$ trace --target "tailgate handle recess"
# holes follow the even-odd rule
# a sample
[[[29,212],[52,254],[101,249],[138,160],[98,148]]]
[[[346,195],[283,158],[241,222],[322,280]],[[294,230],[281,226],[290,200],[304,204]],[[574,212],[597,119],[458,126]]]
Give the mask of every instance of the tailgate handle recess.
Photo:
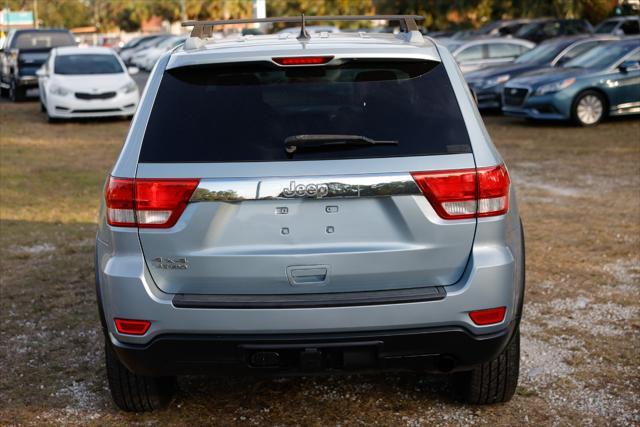
[[[324,285],[327,281],[329,267],[324,265],[317,265],[313,266],[292,266],[287,268],[287,274],[290,285]]]

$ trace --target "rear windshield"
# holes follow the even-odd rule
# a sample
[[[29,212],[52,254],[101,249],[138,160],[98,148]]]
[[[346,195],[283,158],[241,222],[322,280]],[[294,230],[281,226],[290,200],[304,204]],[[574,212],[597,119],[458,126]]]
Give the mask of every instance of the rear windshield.
[[[54,70],[55,74],[68,75],[106,74],[124,73],[124,70],[117,58],[113,55],[107,54],[80,54],[78,55],[60,55],[55,58]]]
[[[229,65],[214,65],[168,70],[163,76],[142,144],[140,162],[214,162],[285,161],[429,155],[471,152],[470,143],[457,101],[443,65],[435,62],[390,62],[351,60],[341,65],[313,67],[281,67],[266,62]],[[285,152],[285,138],[297,135],[357,135],[376,140],[398,141],[397,145],[365,145],[329,146],[318,149],[300,149],[293,155]]]
[[[13,44],[14,44],[14,48],[22,50],[33,50],[75,45],[75,42],[69,33],[61,32],[34,31],[32,32],[22,32],[17,34]]]

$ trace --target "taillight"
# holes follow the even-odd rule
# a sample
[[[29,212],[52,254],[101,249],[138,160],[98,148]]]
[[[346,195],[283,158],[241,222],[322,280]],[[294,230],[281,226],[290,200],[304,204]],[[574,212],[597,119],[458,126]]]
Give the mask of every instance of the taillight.
[[[500,323],[504,320],[506,312],[506,307],[499,307],[495,308],[472,311],[469,314],[469,315],[473,322],[477,325],[481,326]]]
[[[271,59],[279,65],[288,66],[313,65],[318,65],[325,64],[329,62],[333,59],[333,56],[305,56],[301,57],[275,57]]]
[[[173,226],[177,221],[184,210],[192,194],[198,185],[200,180],[194,179],[181,179],[177,180],[165,179],[136,179],[135,184],[135,205],[137,222],[139,227],[154,228],[167,228]]]
[[[439,216],[445,219],[459,219],[502,215],[508,211],[508,197],[510,181],[508,174],[504,165],[494,167],[473,169],[452,170],[428,172],[415,172],[411,174],[424,195],[428,199]]]
[[[508,201],[510,181],[507,171],[503,164],[496,167],[478,169],[478,188],[479,192],[478,203],[478,217],[502,215],[508,211]]]
[[[134,179],[127,179],[110,177],[106,189],[105,197],[107,210],[107,220],[110,225],[127,227],[136,226],[136,222],[134,208]]]
[[[141,320],[123,319],[115,318],[114,321],[118,332],[123,334],[134,335],[144,335],[148,330],[152,322],[145,320]]]
[[[125,227],[156,228],[169,228],[175,224],[183,212],[192,194],[199,184],[199,179],[130,179],[110,177],[106,190],[107,223],[111,225]]]

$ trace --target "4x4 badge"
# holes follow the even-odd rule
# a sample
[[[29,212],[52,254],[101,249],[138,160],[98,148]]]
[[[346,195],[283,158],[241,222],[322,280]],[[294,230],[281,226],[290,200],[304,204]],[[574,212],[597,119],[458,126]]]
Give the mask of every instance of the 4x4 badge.
[[[326,196],[329,192],[329,188],[327,184],[310,184],[306,185],[302,184],[296,184],[295,180],[291,180],[289,188],[284,188],[282,192],[282,196],[290,198],[297,197],[310,197],[321,198]]]
[[[173,258],[161,257],[157,257],[153,259],[155,267],[162,269],[176,269],[185,270],[189,268],[188,260],[185,258]]]

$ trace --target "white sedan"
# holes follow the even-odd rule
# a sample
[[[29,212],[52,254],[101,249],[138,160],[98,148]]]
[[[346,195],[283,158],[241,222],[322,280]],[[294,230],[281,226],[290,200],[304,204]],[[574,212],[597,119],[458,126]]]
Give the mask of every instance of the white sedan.
[[[135,112],[140,96],[138,87],[130,75],[138,72],[135,68],[127,70],[122,61],[112,49],[100,47],[85,48],[71,47],[52,48],[49,58],[37,72],[42,111],[46,112],[50,122],[67,118],[121,116],[132,116]]]

